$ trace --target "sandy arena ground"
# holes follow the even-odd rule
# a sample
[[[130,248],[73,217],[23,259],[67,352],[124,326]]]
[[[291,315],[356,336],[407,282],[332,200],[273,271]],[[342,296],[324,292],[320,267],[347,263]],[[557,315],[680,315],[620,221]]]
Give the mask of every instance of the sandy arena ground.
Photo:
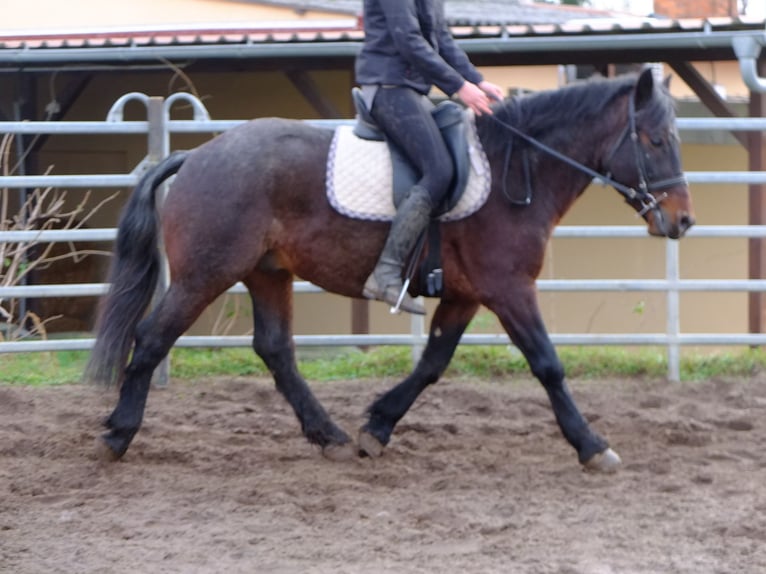
[[[446,380],[429,389],[400,424],[383,457],[333,464],[302,438],[295,417],[268,380],[220,379],[171,383],[169,390],[152,390],[144,425],[122,462],[108,464],[97,461],[94,446],[101,420],[115,404],[114,395],[81,385],[41,388],[0,385],[0,572],[19,574],[62,573],[397,573],[626,574],[644,573],[751,574],[766,573],[766,380],[670,384],[650,381],[571,382],[579,407],[624,459],[622,470],[613,476],[583,473],[572,450],[561,437],[538,383]],[[314,390],[339,423],[355,435],[369,401],[396,381],[314,383]]]

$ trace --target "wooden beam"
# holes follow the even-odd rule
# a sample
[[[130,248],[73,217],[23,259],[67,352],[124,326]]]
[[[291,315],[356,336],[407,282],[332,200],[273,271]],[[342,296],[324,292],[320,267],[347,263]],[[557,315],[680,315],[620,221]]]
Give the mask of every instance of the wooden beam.
[[[751,225],[763,225],[766,221],[766,185],[760,184],[750,184],[748,188],[749,218],[747,222]],[[766,171],[766,132],[748,132],[749,139],[748,154],[748,170],[753,171]],[[749,242],[749,279],[763,279],[766,274],[766,240],[759,238],[751,238]],[[763,333],[766,326],[766,294],[762,292],[749,292],[749,329],[751,333]],[[766,117],[766,93],[750,92],[749,115],[753,117]],[[759,62],[759,75],[763,76],[766,72],[766,59],[762,58]]]
[[[306,70],[298,69],[292,69],[285,72],[286,76],[313,107],[318,112],[320,117],[324,119],[334,119],[343,117],[343,115],[333,102],[322,94],[316,83]]]
[[[352,299],[351,306],[351,331],[353,335],[362,334],[369,334],[370,330],[369,311],[369,301],[365,299]],[[369,348],[363,345],[359,347],[362,350],[366,350]]]
[[[34,77],[29,75],[21,75],[19,88],[14,105],[14,121],[36,121],[40,119],[37,105],[38,85]],[[41,135],[36,136],[21,134],[17,134],[16,141],[17,149],[18,175],[31,175],[39,173],[37,169],[38,148],[33,144]],[[25,193],[29,190],[21,190],[21,193]]]
[[[688,62],[667,62],[671,67],[694,92],[699,98],[702,103],[717,117],[735,118],[739,117],[732,109],[724,99],[720,97],[711,84]],[[749,146],[747,134],[740,132],[731,132],[732,136],[737,139],[742,146],[746,148]]]
[[[56,100],[49,102],[48,106],[56,106],[45,109],[48,121],[53,121],[58,120],[65,116],[93,78],[93,73],[74,73],[66,84],[52,96]],[[37,152],[43,147],[50,137],[50,134],[41,134],[34,140],[33,151]],[[55,78],[51,78],[51,82],[55,82]]]

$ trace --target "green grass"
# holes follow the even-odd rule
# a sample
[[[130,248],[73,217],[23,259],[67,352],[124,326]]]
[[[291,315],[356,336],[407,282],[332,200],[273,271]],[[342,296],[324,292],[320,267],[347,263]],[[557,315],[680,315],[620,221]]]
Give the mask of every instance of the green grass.
[[[405,347],[379,347],[364,353],[354,348],[332,349],[298,349],[299,369],[310,382],[361,378],[403,377],[412,368],[411,351]],[[667,373],[666,356],[662,348],[560,347],[559,353],[570,379],[596,379],[628,377],[663,378]],[[51,385],[78,382],[87,360],[87,352],[63,351],[57,352],[0,355],[0,384]],[[179,379],[191,379],[215,376],[268,376],[268,370],[250,349],[174,349],[171,356],[172,376]],[[751,377],[766,371],[766,352],[759,349],[747,349],[722,352],[684,352],[681,363],[682,380],[703,380],[716,377]],[[529,376],[529,370],[523,358],[514,350],[503,347],[462,346],[458,348],[446,376],[458,377],[462,376],[501,381],[517,376]]]

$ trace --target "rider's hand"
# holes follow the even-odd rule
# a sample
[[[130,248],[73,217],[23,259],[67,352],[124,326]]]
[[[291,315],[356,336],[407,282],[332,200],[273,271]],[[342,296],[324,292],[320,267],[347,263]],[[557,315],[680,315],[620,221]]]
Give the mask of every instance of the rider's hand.
[[[463,102],[478,115],[487,114],[492,114],[488,95],[478,86],[470,82],[465,81],[457,93]]]
[[[484,80],[478,84],[478,87],[489,96],[490,99],[498,101],[502,100],[504,96],[502,88],[497,85],[485,80]]]

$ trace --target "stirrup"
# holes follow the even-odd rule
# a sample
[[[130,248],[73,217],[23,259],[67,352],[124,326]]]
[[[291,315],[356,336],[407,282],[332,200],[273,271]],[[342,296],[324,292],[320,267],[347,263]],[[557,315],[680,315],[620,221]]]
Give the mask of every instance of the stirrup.
[[[391,306],[390,311],[393,314],[399,314],[402,310],[414,314],[425,315],[425,308],[417,302],[406,292],[409,285],[409,279],[406,280],[403,286],[400,290],[391,285],[383,289],[380,288],[374,275],[371,275],[365,284],[363,294],[365,298],[381,301],[387,303]]]
[[[425,309],[420,305],[413,298],[408,295],[408,289],[410,282],[410,278],[407,278],[404,282],[396,302],[389,310],[390,314],[400,314],[402,309],[402,305],[406,300],[407,304],[404,308],[405,311],[416,314],[425,314]]]

